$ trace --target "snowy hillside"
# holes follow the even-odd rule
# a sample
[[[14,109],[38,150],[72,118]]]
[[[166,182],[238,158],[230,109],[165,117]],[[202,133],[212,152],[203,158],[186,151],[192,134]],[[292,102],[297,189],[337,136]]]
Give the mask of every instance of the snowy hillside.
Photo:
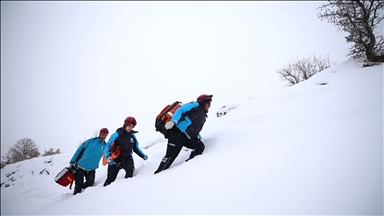
[[[189,150],[183,150],[170,169],[156,175],[153,174],[165,153],[166,143],[159,134],[155,137],[139,140],[141,148],[150,158],[145,162],[135,155],[135,173],[133,179],[124,179],[124,170],[121,170],[116,181],[107,187],[101,186],[106,178],[106,167],[101,165],[96,172],[96,182],[94,187],[88,188],[82,193],[73,197],[71,189],[57,185],[53,180],[56,174],[67,165],[73,153],[36,158],[7,166],[1,170],[1,215],[48,215],[63,214],[67,215],[126,214],[270,214],[375,215],[383,215],[383,64],[378,66],[362,68],[353,61],[348,60],[326,70],[306,81],[277,93],[266,95],[244,102],[220,118],[208,118],[202,133],[206,148],[204,154],[184,163],[189,154]]]

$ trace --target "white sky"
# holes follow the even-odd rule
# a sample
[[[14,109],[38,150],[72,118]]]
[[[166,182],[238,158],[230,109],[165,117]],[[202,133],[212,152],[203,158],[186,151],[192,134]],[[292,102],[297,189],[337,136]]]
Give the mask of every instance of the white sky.
[[[54,178],[69,162],[74,152],[51,156],[35,158],[6,166],[1,170],[1,215],[189,215],[383,215],[383,65],[363,68],[350,59],[332,67],[293,87],[271,94],[266,94],[252,100],[242,102],[225,116],[218,118],[209,118],[204,126],[202,133],[206,148],[203,154],[187,162],[190,151],[184,148],[169,169],[155,175],[153,174],[165,153],[167,141],[163,140],[152,146],[152,142],[140,140],[140,148],[150,157],[145,161],[134,154],[135,167],[134,178],[124,179],[125,171],[121,169],[116,180],[106,188],[102,186],[107,176],[107,166],[100,165],[96,172],[95,185],[74,196],[69,188],[60,186],[54,182]],[[148,136],[154,140],[158,140],[159,136]],[[54,135],[48,134],[52,139]]]
[[[176,100],[187,102],[194,100],[202,93],[214,95],[210,115],[213,119],[217,109],[229,102],[244,101],[249,97],[255,97],[266,92],[283,89],[284,85],[275,72],[286,65],[295,56],[303,57],[314,54],[324,57],[328,52],[332,61],[344,61],[349,46],[344,39],[345,34],[337,31],[336,27],[317,18],[317,8],[326,2],[236,2],[232,1],[218,2],[69,2],[9,2],[1,1],[1,151],[3,156],[18,139],[29,138],[35,140],[41,153],[50,148],[59,148],[65,152],[72,152],[80,142],[91,137],[103,126],[115,131],[127,116],[134,116],[138,122],[136,129],[141,132],[142,140],[154,133],[154,118],[165,105]]]

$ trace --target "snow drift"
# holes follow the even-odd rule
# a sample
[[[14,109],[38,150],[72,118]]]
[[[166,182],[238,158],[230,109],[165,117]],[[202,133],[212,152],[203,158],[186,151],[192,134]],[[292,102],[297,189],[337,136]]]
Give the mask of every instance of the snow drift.
[[[349,60],[326,70],[299,84],[279,92],[263,95],[255,99],[244,102],[220,118],[216,118],[216,113],[211,114],[202,132],[203,138],[206,148],[204,154],[184,163],[188,157],[189,149],[183,150],[170,169],[156,175],[153,174],[165,153],[166,142],[159,133],[151,136],[144,134],[138,136],[141,147],[150,158],[146,161],[134,156],[136,170],[133,178],[124,180],[124,170],[121,170],[116,181],[107,187],[101,187],[106,178],[106,167],[102,166],[96,171],[96,182],[94,186],[86,189],[83,193],[73,196],[72,191],[56,184],[53,179],[63,167],[67,166],[72,154],[64,154],[35,158],[4,167],[1,171],[1,215],[44,215],[65,214],[69,215],[94,214],[272,214],[284,214],[383,215],[383,65],[364,68]]]

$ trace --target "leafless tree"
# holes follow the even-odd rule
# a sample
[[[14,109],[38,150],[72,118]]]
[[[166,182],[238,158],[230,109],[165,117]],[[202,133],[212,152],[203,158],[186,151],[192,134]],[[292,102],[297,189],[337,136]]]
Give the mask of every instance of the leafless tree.
[[[78,145],[75,147],[78,148],[83,144],[85,144],[83,143],[87,140],[85,139],[83,140],[79,140]],[[99,135],[99,131],[97,130],[96,129],[93,133],[92,137],[98,137]]]
[[[1,164],[1,169],[7,165],[7,164],[4,163],[2,159]],[[4,157],[4,156],[3,155],[3,157]]]
[[[346,38],[347,42],[352,44],[347,55],[352,57],[354,59],[365,57],[368,62],[384,62],[384,38],[382,32],[375,32],[375,30],[384,18],[384,1],[380,0],[339,0],[333,1],[329,0],[328,3],[318,8],[319,12],[318,17],[322,20],[326,20],[336,26],[338,30],[349,34]]]
[[[45,151],[43,155],[42,153],[42,156],[46,156],[58,154],[61,154],[61,150],[59,148],[55,150],[52,148],[51,148],[47,151],[48,150],[43,150]]]
[[[9,153],[8,151],[5,156],[2,156],[1,165],[1,169],[7,165],[11,163],[10,151]]]
[[[324,58],[320,57],[316,57],[314,53],[312,57],[306,57],[299,59],[297,55],[296,58],[292,58],[292,62],[288,63],[289,64],[277,71],[281,80],[286,81],[288,87],[292,86],[298,83],[308,79],[317,73],[323,71],[331,66],[331,65],[328,53]],[[337,63],[334,62],[333,65]]]
[[[2,158],[6,160],[4,163],[9,164],[14,163],[28,159],[35,158],[33,157],[38,157],[40,154],[39,150],[38,152],[38,147],[32,139],[28,138],[25,138],[18,140],[15,145],[11,147],[9,151],[6,155],[7,156]]]

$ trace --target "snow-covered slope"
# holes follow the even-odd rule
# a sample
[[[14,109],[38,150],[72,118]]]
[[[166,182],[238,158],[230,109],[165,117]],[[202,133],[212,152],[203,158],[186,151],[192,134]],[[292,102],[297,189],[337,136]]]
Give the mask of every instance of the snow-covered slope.
[[[106,167],[102,166],[96,171],[96,185],[73,197],[70,189],[57,185],[53,180],[55,176],[70,160],[73,154],[65,154],[36,158],[7,166],[1,170],[1,215],[22,214],[48,215],[59,214],[74,215],[87,214],[280,214],[295,214],[374,215],[383,214],[383,65],[363,68],[349,60],[330,68],[297,85],[276,93],[261,96],[253,100],[245,101],[226,115],[219,118],[208,118],[202,133],[206,148],[204,154],[184,163],[188,156],[190,150],[184,149],[171,167],[158,175],[152,175],[165,153],[166,143],[159,134],[153,137],[142,138],[141,147],[150,158],[145,162],[135,155],[136,169],[134,179],[123,179],[125,171],[121,170],[116,181],[107,187],[101,187],[106,178]]]

